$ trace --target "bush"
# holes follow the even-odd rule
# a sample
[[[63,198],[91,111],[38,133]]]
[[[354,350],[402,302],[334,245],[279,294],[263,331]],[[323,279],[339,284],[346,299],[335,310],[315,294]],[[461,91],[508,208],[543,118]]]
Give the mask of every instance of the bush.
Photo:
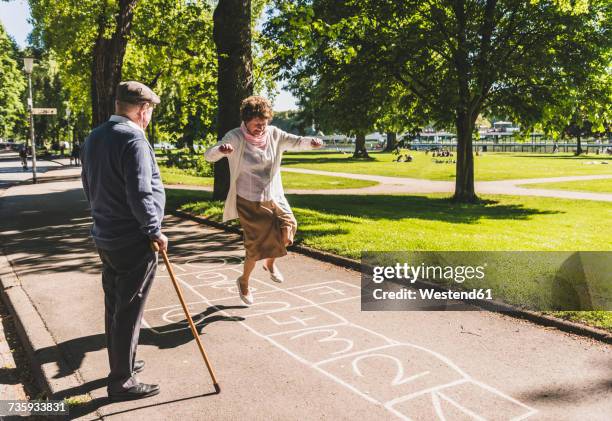
[[[168,167],[175,167],[183,170],[188,174],[203,177],[213,177],[213,164],[206,161],[201,154],[191,155],[187,152],[183,150],[179,150],[175,152],[167,150],[165,154],[166,161],[165,159],[164,165]]]

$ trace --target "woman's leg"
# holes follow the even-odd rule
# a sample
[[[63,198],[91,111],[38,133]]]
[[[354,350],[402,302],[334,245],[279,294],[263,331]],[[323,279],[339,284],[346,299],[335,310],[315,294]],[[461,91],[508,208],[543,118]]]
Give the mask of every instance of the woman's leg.
[[[293,242],[292,227],[288,226],[284,226],[281,231],[282,235],[282,241],[285,247],[290,246]]]
[[[274,267],[275,258],[267,258],[266,260],[265,258],[265,263],[264,263],[267,269],[271,272],[273,271]]]
[[[256,260],[248,257],[246,257],[244,263],[243,273],[241,277],[241,283],[240,281],[241,291],[243,295],[248,294],[249,290],[248,288],[250,276],[256,264]]]
[[[275,216],[277,216],[280,227],[281,241],[283,246],[287,247],[293,244],[294,238],[296,232],[297,226],[297,222],[293,214],[290,210],[289,206],[286,202],[282,205],[275,204],[274,209]]]

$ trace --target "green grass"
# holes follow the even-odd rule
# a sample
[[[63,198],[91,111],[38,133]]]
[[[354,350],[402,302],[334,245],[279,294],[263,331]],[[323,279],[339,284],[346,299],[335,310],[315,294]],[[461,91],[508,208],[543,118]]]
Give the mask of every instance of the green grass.
[[[361,250],[384,251],[408,250],[449,251],[510,250],[575,251],[612,250],[609,234],[612,230],[612,209],[607,202],[587,201],[576,201],[548,198],[508,196],[486,196],[482,204],[466,205],[452,203],[445,195],[432,194],[421,196],[363,196],[287,195],[299,224],[296,240],[301,244],[359,260]],[[167,190],[168,209],[176,208],[221,222],[223,207],[221,202],[210,201],[210,193],[201,191]],[[549,295],[551,290],[529,279],[520,279],[510,284],[491,285],[495,292],[502,295],[506,301],[515,304],[532,304]],[[612,330],[612,312],[560,312],[560,316]]]
[[[283,185],[285,189],[327,189],[338,189],[361,188],[378,185],[378,182],[366,180],[360,180],[342,177],[325,176],[287,172],[283,172],[282,175]]]
[[[191,175],[187,173],[183,170],[175,167],[167,167],[163,165],[159,165],[163,183],[167,185],[175,184],[182,185],[207,186],[212,186],[214,182],[214,177],[202,177]]]
[[[377,182],[365,180],[358,180],[341,177],[324,176],[286,172],[282,174],[283,186],[286,189],[311,189],[315,190],[330,189],[337,189],[360,188],[377,185]],[[160,164],[160,169],[163,182],[168,185],[172,184],[205,186],[212,186],[214,181],[213,177],[200,177],[191,175],[180,169],[173,167],[166,167]]]
[[[82,405],[84,405],[92,401],[91,397],[85,394],[83,395],[73,396],[63,399],[65,400],[63,401],[67,403],[69,407],[73,408]]]
[[[527,188],[548,189],[560,190],[579,191],[585,191],[599,193],[612,193],[612,178],[608,179],[603,179],[562,182],[548,183],[526,184],[519,186],[521,187]]]
[[[474,156],[475,164],[475,177],[477,181],[487,181],[511,179],[550,177],[574,175],[612,174],[612,157],[592,156],[593,155],[576,157],[570,154],[554,154],[498,153],[486,153],[482,156]],[[455,164],[439,163],[434,162],[432,156],[419,151],[407,151],[414,157],[414,161],[409,163],[399,162],[391,162],[396,156],[390,153],[372,153],[373,160],[369,161],[359,160],[353,160],[350,154],[345,154],[330,152],[286,153],[282,159],[285,166],[327,171],[401,177],[405,177],[447,181],[454,180],[455,174]],[[602,162],[607,161],[610,165],[594,164],[587,164],[591,162]],[[456,155],[452,158],[437,158],[444,160],[455,159]]]
[[[607,202],[566,200],[562,199],[520,196],[486,196],[483,204],[458,204],[450,202],[444,195],[432,194],[421,196],[379,195],[358,196],[354,195],[286,195],[301,225],[297,235],[304,244],[358,259],[361,250],[524,250],[563,251],[612,250],[609,234],[612,230],[612,208]],[[193,211],[206,212],[214,202],[209,202],[210,194],[206,192],[169,189],[168,208],[177,208],[189,203]],[[222,210],[207,213],[207,217],[220,220]]]
[[[578,312],[570,311],[565,311],[561,312],[545,312],[545,314],[549,314],[563,319],[588,325],[593,326],[612,331],[612,311],[582,311]]]

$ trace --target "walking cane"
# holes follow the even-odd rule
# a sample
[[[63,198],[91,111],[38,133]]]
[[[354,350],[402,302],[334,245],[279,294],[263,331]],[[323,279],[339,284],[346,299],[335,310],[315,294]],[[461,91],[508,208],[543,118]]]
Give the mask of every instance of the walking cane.
[[[160,250],[159,246],[156,242],[152,242],[151,245],[154,251],[161,253],[163,259],[180,301],[186,317],[189,323],[193,335],[196,341],[204,361],[206,365],[214,384],[215,392],[220,394],[220,387],[218,383],[212,367],[207,356],[194,323],[190,315],[186,305],[179,285],[175,277],[175,275],[165,250]]]

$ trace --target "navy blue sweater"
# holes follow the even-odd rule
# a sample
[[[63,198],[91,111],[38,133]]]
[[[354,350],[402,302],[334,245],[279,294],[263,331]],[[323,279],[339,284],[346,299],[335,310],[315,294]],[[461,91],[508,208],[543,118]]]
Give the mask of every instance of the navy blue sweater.
[[[130,246],[146,238],[153,239],[161,236],[161,224],[164,216],[165,194],[154,152],[141,130],[129,123],[114,121],[123,118],[113,116],[110,120],[95,128],[87,138],[81,151],[82,169],[81,177],[86,196],[90,204],[93,221],[91,232],[97,248],[112,250]]]

